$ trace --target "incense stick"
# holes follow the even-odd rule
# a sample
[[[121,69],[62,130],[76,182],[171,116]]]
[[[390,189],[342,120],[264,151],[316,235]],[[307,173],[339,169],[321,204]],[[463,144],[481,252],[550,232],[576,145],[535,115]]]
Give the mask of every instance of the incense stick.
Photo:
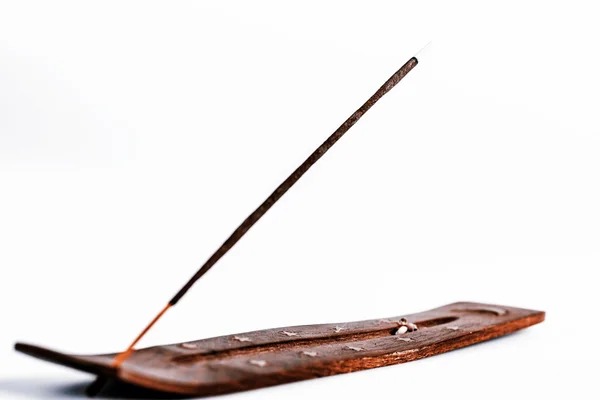
[[[255,211],[251,213],[211,257],[205,263],[198,271],[180,290],[171,300],[169,303],[173,306],[179,301],[198,279],[204,275],[220,258],[232,248],[261,217],[295,184],[309,169],[384,95],[400,81],[418,62],[414,56],[407,62],[381,86],[374,95],[370,98],[356,111],[322,144],[282,183],[273,192]]]
[[[169,302],[169,306],[174,306],[187,292],[193,285],[200,278],[242,238],[248,231],[311,167],[385,94],[395,86],[419,62],[413,57],[407,62],[394,74],[356,111],[319,147],[280,185],[274,191],[260,206],[245,219],[242,223],[178,292]],[[151,323],[148,328],[152,326],[159,318],[155,318]],[[166,309],[162,309],[162,315]]]
[[[117,369],[133,352],[134,347],[171,306],[176,305],[192,286],[222,258],[248,231],[310,168],[381,98],[408,74],[418,63],[417,57],[412,57],[396,72],[357,110],[328,138],[286,179],[281,183],[261,205],[244,220],[241,224],[179,291],[175,295],[169,302],[135,339],[128,348],[113,359],[112,366]],[[101,390],[103,385],[101,381],[96,381],[88,390],[88,395],[93,395]]]

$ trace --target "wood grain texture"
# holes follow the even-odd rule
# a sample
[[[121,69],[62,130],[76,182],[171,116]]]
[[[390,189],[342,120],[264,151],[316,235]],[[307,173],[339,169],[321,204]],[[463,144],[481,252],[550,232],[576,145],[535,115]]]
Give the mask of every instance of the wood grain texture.
[[[69,355],[30,345],[18,343],[15,348],[19,351],[44,360],[151,389],[180,394],[201,396],[228,393],[407,362],[453,350],[519,330],[544,321],[544,312],[501,306],[462,302],[419,313],[389,318],[346,323],[297,326],[250,332],[137,350],[117,370],[110,365],[115,354],[93,355]],[[403,317],[417,325],[419,330],[396,335],[398,322]]]

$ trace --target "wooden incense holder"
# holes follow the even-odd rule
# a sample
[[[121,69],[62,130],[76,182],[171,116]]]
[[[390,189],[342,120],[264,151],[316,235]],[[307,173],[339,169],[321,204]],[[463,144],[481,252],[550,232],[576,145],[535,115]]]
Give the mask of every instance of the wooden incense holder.
[[[108,378],[155,390],[179,394],[200,396],[235,392],[407,362],[442,353],[511,333],[544,321],[545,312],[501,306],[462,302],[448,305],[428,311],[399,317],[345,323],[297,326],[243,333],[176,344],[158,346],[137,350],[117,369],[110,365],[116,354],[92,355],[70,355],[18,342],[15,349],[31,356]],[[404,317],[410,324],[416,324],[417,330],[411,331],[399,322]]]

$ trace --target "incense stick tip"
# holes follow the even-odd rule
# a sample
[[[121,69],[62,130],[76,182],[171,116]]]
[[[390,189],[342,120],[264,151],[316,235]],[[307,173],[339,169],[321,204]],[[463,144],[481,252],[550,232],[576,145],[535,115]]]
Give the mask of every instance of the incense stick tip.
[[[427,44],[420,49],[413,57],[414,58],[418,61],[419,57],[418,56],[432,43],[431,39]]]

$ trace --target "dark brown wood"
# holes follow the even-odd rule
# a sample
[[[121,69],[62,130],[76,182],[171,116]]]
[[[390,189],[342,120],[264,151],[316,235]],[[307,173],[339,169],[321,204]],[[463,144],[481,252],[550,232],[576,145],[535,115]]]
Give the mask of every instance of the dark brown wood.
[[[18,342],[16,349],[31,356],[97,375],[160,391],[196,396],[228,393],[407,362],[453,350],[519,330],[544,321],[544,312],[501,306],[462,302],[448,305],[425,312],[397,317],[356,322],[288,327],[236,334],[184,343],[159,346],[137,350],[117,369],[111,364],[115,354],[93,355],[70,355]],[[416,331],[397,334],[401,317],[418,326]]]

